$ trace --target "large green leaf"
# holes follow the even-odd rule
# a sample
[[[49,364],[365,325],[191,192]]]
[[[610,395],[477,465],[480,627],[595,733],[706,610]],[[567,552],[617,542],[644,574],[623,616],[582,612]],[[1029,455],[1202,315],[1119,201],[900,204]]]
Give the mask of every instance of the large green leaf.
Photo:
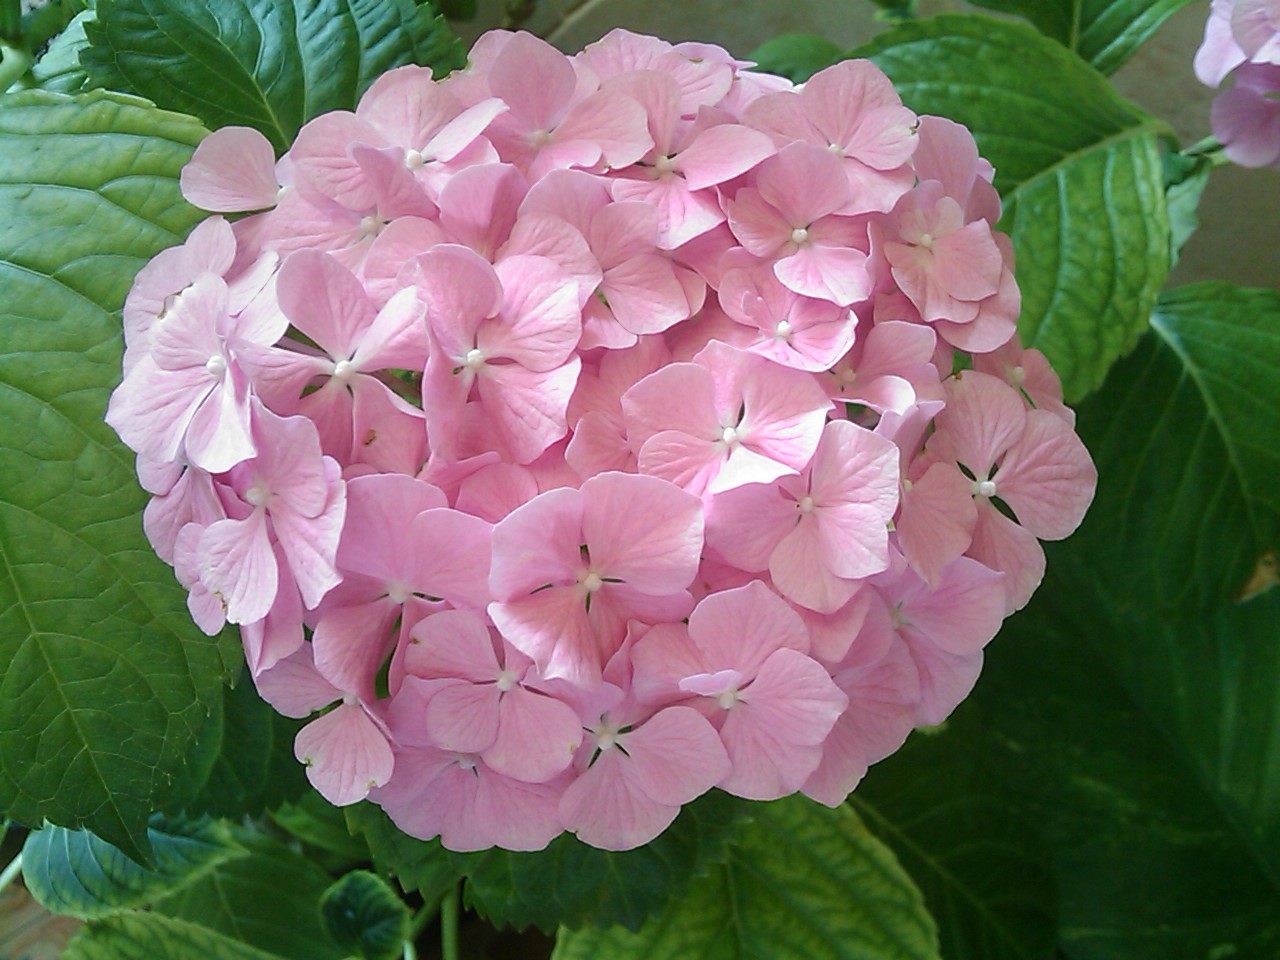
[[[224,862],[175,894],[155,904],[154,910],[167,916],[199,923],[225,936],[289,960],[343,960],[348,954],[326,933],[321,920],[320,901],[332,880],[320,867],[281,842],[260,833],[243,829],[235,831],[236,840],[250,852],[248,856]]]
[[[146,498],[134,479],[133,458],[102,421],[109,393],[120,377],[121,338],[118,311],[135,272],[157,251],[181,241],[201,215],[181,199],[176,178],[204,131],[195,121],[126,97],[98,93],[75,99],[32,91],[0,100],[0,349],[0,661],[0,808],[17,821],[87,828],[134,856],[147,851],[146,817],[163,804],[221,687],[229,654],[191,625],[182,590],[143,536],[139,514]]]
[[[153,818],[148,834],[154,853],[154,866],[148,869],[135,863],[116,848],[87,831],[51,826],[29,833],[23,848],[23,880],[32,895],[50,911],[85,919],[109,915],[133,907],[139,907],[181,888],[228,860],[245,855],[247,851],[235,841],[226,825],[217,821]]]
[[[63,955],[63,960],[215,960],[281,960],[276,956],[253,948],[193,923],[169,918],[152,913],[129,912],[92,923],[73,940]]]
[[[1045,351],[1061,374],[1068,399],[1077,399],[1101,384],[1111,363],[1131,349],[1143,331],[1170,268],[1170,228],[1158,140],[1165,127],[1116,95],[1106,80],[1072,53],[1023,24],[972,15],[947,16],[906,24],[881,36],[857,53],[871,57],[891,77],[906,103],[919,113],[943,115],[968,126],[996,170],[996,184],[1006,203],[1001,227],[1013,237],[1023,304],[1019,326],[1024,342]]]
[[[1121,615],[1075,559],[1062,549],[1051,551],[1049,578],[1032,604],[1002,631],[974,697],[986,724],[983,743],[989,787],[1013,802],[1042,830],[1059,891],[1061,948],[1079,960],[1156,956],[1165,960],[1202,960],[1206,957],[1271,957],[1280,955],[1280,774],[1275,747],[1280,734],[1280,595],[1275,590],[1242,606],[1225,605],[1212,616],[1162,624],[1149,614]]]
[[[753,826],[743,832],[727,864],[694,881],[686,893],[672,900],[665,911],[634,933],[618,927],[561,930],[553,960],[799,960],[878,960],[939,957],[935,927],[916,888],[889,851],[862,824],[849,806],[831,810],[799,797],[753,806]]]
[[[334,109],[353,109],[360,95],[383,71],[414,62],[444,71],[463,65],[460,51],[442,17],[434,17],[431,7],[408,0],[244,0],[234,3],[208,3],[203,0],[99,0],[96,22],[86,25],[91,46],[81,57],[96,85],[138,93],[166,108],[193,113],[212,128],[239,124],[259,129],[283,153],[305,120]]]
[[[1049,960],[1054,954],[1058,927],[1056,886],[1038,832],[981,767],[982,752],[973,745],[977,719],[971,711],[961,711],[940,730],[916,731],[896,756],[872,769],[850,800],[871,830],[895,852],[922,892],[928,907],[938,924],[942,955],[950,960]]]
[[[1152,612],[1166,619],[1193,617],[1239,595],[1260,558],[1280,545],[1280,296],[1275,291],[1247,290],[1222,284],[1195,284],[1166,293],[1153,316],[1147,342],[1111,377],[1105,389],[1080,411],[1080,430],[1101,470],[1097,497],[1086,522],[1073,540],[1072,555],[1087,556],[1120,608]]]
[[[1196,0],[970,0],[974,5],[1024,16],[1046,34],[1074,51],[1104,73],[1110,73],[1123,64],[1151,36],[1168,17]]]

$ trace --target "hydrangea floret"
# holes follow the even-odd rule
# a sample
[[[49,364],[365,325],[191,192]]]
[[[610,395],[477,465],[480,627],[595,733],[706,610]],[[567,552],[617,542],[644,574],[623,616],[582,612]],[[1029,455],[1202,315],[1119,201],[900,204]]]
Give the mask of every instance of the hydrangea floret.
[[[961,125],[911,113],[871,62],[843,61],[797,87],[709,45],[670,44],[619,29],[571,58],[529,34],[495,31],[478,40],[467,68],[437,82],[425,68],[401,67],[376,81],[354,110],[314,118],[280,159],[253,129],[224,127],[199,145],[181,180],[186,198],[214,215],[140,272],[124,312],[127,353],[107,419],[138,455],[149,539],[189,591],[192,616],[208,633],[239,624],[251,676],[262,696],[284,715],[308,719],[294,746],[313,786],[333,804],[378,803],[406,833],[457,849],[539,850],[565,830],[605,850],[648,843],[694,798],[714,788],[761,801],[800,792],[835,806],[918,725],[941,723],[970,690],[1002,619],[1025,604],[1045,571],[1041,542],[1069,535],[1092,499],[1096,475],[1046,358],[1017,342],[1019,296],[991,169]]]
[[[1230,77],[1235,83],[1216,97],[1210,112],[1214,135],[1222,144],[1229,160],[1246,167],[1280,167],[1280,0],[1213,0],[1203,42],[1196,54],[1194,64],[1197,77],[1207,86],[1218,88]]]

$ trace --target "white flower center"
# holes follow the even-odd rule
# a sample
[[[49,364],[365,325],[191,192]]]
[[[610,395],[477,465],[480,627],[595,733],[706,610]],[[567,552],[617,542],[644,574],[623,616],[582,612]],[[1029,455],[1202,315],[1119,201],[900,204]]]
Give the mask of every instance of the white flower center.
[[[807,229],[802,227],[796,227],[791,234],[791,241],[798,245],[804,244],[810,235]]]
[[[844,149],[841,144],[831,143],[827,148],[830,152],[839,156],[844,156]]]
[[[595,741],[598,748],[602,751],[606,751],[616,746],[618,734],[615,728],[605,727],[598,731],[595,736]]]
[[[659,176],[672,172],[676,166],[676,160],[670,156],[660,156],[655,163],[654,168]]]
[[[509,669],[505,669],[498,677],[496,683],[497,689],[504,692],[509,690],[516,685],[519,677],[518,673]]]
[[[720,707],[725,710],[730,710],[735,706],[740,696],[735,688],[721,693],[717,696],[717,702]]]
[[[1009,374],[1009,378],[1012,384],[1016,386],[1020,385],[1025,381],[1027,374],[1025,368],[1020,365],[1010,369]]]
[[[722,442],[731,447],[736,446],[740,441],[739,434],[735,427],[730,426],[726,426],[723,430],[721,438]]]
[[[990,498],[996,495],[997,491],[997,484],[992,480],[988,479],[981,481],[975,481],[972,488],[975,496]]]
[[[227,363],[224,357],[220,354],[209,357],[205,365],[205,369],[210,376],[215,379],[220,379],[225,375],[227,368]]]
[[[792,325],[786,320],[782,320],[776,325],[774,333],[775,338],[783,340],[788,339],[793,331]]]
[[[585,590],[589,593],[593,593],[597,591],[601,588],[603,582],[601,577],[596,572],[587,572],[580,581]]]
[[[387,596],[396,604],[404,604],[412,593],[408,586],[400,582],[393,582],[387,586]]]
[[[367,215],[360,222],[360,228],[362,235],[366,238],[372,237],[378,235],[384,225],[383,221],[374,215]]]
[[[476,371],[485,364],[485,357],[482,351],[477,348],[473,348],[464,356],[464,366],[471,371]]]
[[[473,771],[476,767],[476,763],[474,759],[469,757],[459,757],[458,762],[460,768],[466,771]]]
[[[536,149],[544,146],[551,141],[551,135],[548,131],[542,130],[533,131],[529,136],[529,144]]]
[[[255,507],[265,507],[271,497],[271,494],[268,488],[260,484],[255,484],[246,491],[244,498],[248,503]]]
[[[800,512],[805,514],[812,513],[815,507],[814,499],[808,494],[797,502],[797,506]]]
[[[920,236],[918,245],[925,248],[931,248],[934,238],[930,233],[926,232]]]
[[[421,152],[415,149],[411,149],[406,153],[405,160],[405,164],[408,169],[412,171],[416,171],[422,169],[425,165],[426,161]]]
[[[335,363],[332,377],[342,383],[347,385],[357,372],[357,366],[350,360],[345,359]]]

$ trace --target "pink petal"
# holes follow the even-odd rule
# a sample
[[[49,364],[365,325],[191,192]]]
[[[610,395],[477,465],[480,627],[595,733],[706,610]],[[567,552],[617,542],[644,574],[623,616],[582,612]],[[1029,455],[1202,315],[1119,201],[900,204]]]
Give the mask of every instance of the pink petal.
[[[808,632],[799,616],[780,598],[761,581],[753,580],[743,586],[714,593],[702,600],[689,618],[689,635],[705,659],[706,673],[731,668],[750,678],[774,652],[784,648],[807,654],[809,647]]]
[[[371,789],[386,783],[391,777],[394,765],[394,757],[384,734],[372,721],[360,705],[345,703],[302,728],[295,741],[295,757],[307,767],[307,777],[314,787],[330,802],[338,806],[349,805],[365,798]]]
[[[559,803],[559,815],[562,823],[584,843],[607,850],[629,850],[649,842],[669,826],[679,812],[679,806],[659,803],[651,799],[624,771],[631,760],[615,748],[601,753],[598,759],[566,789]]]
[[[1041,539],[1056,540],[1065,538],[1078,527],[1093,497],[1097,481],[1097,471],[1085,447],[1069,425],[1055,414],[1042,410],[1032,410],[1027,413],[1026,426],[1019,440],[1007,452],[994,478],[998,495],[1014,510],[1020,524]]]
[[[428,680],[458,678],[474,684],[495,682],[501,672],[489,630],[482,619],[474,613],[456,610],[443,610],[421,620],[412,628],[410,644],[405,656],[404,667],[410,674]]]
[[[859,588],[856,581],[839,577],[826,565],[827,550],[816,519],[811,516],[804,519],[779,543],[770,556],[769,571],[775,585],[782,595],[807,608],[823,614],[833,613],[844,605]]]
[[[568,432],[565,414],[580,372],[581,360],[574,355],[564,365],[546,372],[530,371],[516,364],[488,367],[489,375],[480,381],[480,396],[486,411],[492,415],[494,428],[516,462],[527,464],[538,458],[545,450]]]
[[[493,745],[498,733],[500,692],[494,684],[477,685],[469,682],[445,683],[433,694],[426,708],[427,733],[437,746],[447,750],[468,753],[480,753]]]
[[[664,709],[622,737],[622,745],[629,755],[626,779],[657,803],[677,805],[689,802],[709,790],[728,770],[729,762],[719,738],[706,718],[691,708],[677,706]]]
[[[484,761],[499,774],[530,783],[542,783],[550,780],[569,766],[583,738],[582,724],[574,710],[560,700],[516,686],[504,693],[499,708],[500,716],[497,736],[493,744],[482,753]]]
[[[600,571],[600,576],[616,577],[640,592],[662,595],[686,589],[695,576],[703,542],[702,501],[670,484],[652,477],[607,472],[584,482],[581,489],[583,501],[582,529],[592,568]]]
[[[860,250],[812,244],[800,248],[774,265],[774,271],[779,280],[790,289],[798,293],[844,305],[852,304],[867,299],[872,287],[867,268],[867,256]]]
[[[564,587],[554,586],[515,601],[489,604],[488,612],[501,633],[512,645],[535,661],[542,676],[547,679],[562,678],[578,686],[590,689],[600,685],[602,677],[601,654],[595,632],[587,618],[584,590],[575,585]]]
[[[201,581],[210,592],[220,597],[225,605],[228,620],[233,623],[251,623],[266,617],[276,597],[278,569],[267,531],[265,511],[255,510],[246,520],[228,519],[211,524],[202,534],[199,547]]]
[[[276,177],[274,151],[269,141],[255,129],[230,125],[213,132],[198,145],[191,159],[182,171],[180,181],[183,196],[193,205],[206,210],[222,212],[244,212],[269,208],[275,205],[279,188]]]
[[[514,600],[527,595],[545,584],[574,582],[582,565],[579,549],[582,539],[583,495],[576,489],[558,489],[545,492],[515,510],[495,527],[493,533],[493,558],[489,585],[493,595],[499,601]]]
[[[682,173],[690,190],[698,190],[727,181],[745,173],[776,152],[771,138],[757,130],[737,124],[722,124],[705,129],[679,154],[676,169]]]
[[[1034,535],[1002,514],[984,498],[977,501],[978,517],[968,555],[989,567],[1005,574],[1006,615],[1022,608],[1043,579],[1045,568],[1045,553]]]
[[[901,512],[895,522],[899,543],[909,563],[932,587],[936,587],[941,569],[968,550],[977,516],[971,489],[972,484],[953,464],[935,463],[903,493]]]
[[[443,598],[455,606],[483,609],[490,599],[489,580],[493,526],[485,520],[449,508],[436,508],[420,513],[412,520],[409,539],[420,548],[412,569],[410,586],[430,596]],[[426,544],[448,545],[448,550],[425,550],[420,547]]]
[[[849,702],[821,665],[796,650],[778,650],[767,659],[750,685],[740,693],[738,702],[729,709],[720,734],[733,765],[731,772],[717,784],[728,792],[751,799],[772,800],[799,790],[821,760],[821,744]]]
[[[486,356],[499,356],[511,359],[530,370],[544,372],[559,367],[567,361],[577,344],[580,333],[580,319],[576,290],[568,275],[552,261],[542,257],[516,255],[503,260],[495,269],[504,290],[500,322],[481,327],[478,345]]]

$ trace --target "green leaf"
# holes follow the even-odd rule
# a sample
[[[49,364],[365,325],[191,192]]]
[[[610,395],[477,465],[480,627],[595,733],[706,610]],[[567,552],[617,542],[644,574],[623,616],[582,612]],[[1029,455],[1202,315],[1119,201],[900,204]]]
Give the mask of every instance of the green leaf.
[[[1101,472],[1096,500],[1071,544],[1094,566],[1121,610],[1149,611],[1164,619],[1194,618],[1239,595],[1261,557],[1280,546],[1280,384],[1280,293],[1198,283],[1168,292],[1151,318],[1152,332],[1139,350],[1115,371],[1102,392],[1079,412],[1079,428]]]
[[[46,51],[31,68],[32,80],[37,87],[49,91],[65,93],[76,93],[88,89],[88,76],[79,59],[80,52],[89,45],[85,30],[85,23],[95,20],[96,13],[91,9],[79,13],[63,32],[53,39]]]
[[[874,838],[848,806],[832,810],[798,797],[753,806],[753,824],[733,847],[729,863],[696,880],[659,915],[634,934],[618,927],[606,930],[596,927],[560,932],[553,960],[748,960],[879,960],[939,957],[935,928],[919,893],[887,848]]]
[[[1168,274],[1171,242],[1159,142],[1165,127],[1116,95],[1106,80],[1068,51],[1022,24],[972,16],[945,16],[907,24],[885,34],[858,53],[869,56],[890,76],[908,106],[920,113],[944,115],[971,128],[985,157],[992,161],[1006,209],[1000,227],[1012,236],[1017,256],[1016,275],[1023,295],[1019,328],[1025,343],[1045,351],[1061,375],[1068,400],[1076,400],[1101,384],[1111,363],[1134,347]]]
[[[234,687],[224,689],[223,704],[211,715],[192,759],[192,776],[171,802],[172,809],[229,818],[263,813],[310,793],[303,766],[293,756],[293,741],[301,722],[279,715],[261,699],[246,672]]]
[[[976,6],[1024,16],[1046,35],[1073,50],[1103,73],[1111,73],[1127,61],[1144,42],[1151,37],[1167,18],[1196,0],[970,0]]]
[[[96,23],[88,25],[89,47],[82,59],[96,85],[126,90],[149,98],[162,107],[193,113],[213,129],[232,124],[257,128],[283,153],[305,121],[333,109],[353,109],[359,97],[382,72],[413,62],[445,72],[465,62],[443,19],[435,16],[429,5],[418,6],[411,0],[255,0],[210,4],[202,0],[99,0]]]
[[[29,834],[23,847],[23,880],[30,893],[51,912],[86,919],[99,917],[146,904],[188,884],[228,860],[245,855],[247,851],[235,841],[226,825],[217,821],[153,818],[148,833],[154,853],[154,867],[149,869],[138,865],[115,847],[85,830],[73,831],[51,825]]]
[[[248,850],[250,855],[223,863],[177,893],[157,903],[153,909],[165,915],[200,923],[219,933],[288,960],[345,960],[346,954],[323,929],[319,903],[332,881],[318,865],[269,836],[241,828],[234,834],[237,841]]]
[[[675,896],[689,878],[724,860],[747,804],[716,789],[684,807],[674,823],[655,840],[635,850],[613,853],[588,846],[569,833],[557,837],[545,850],[535,853],[518,853],[495,849],[480,854],[452,855],[456,870],[468,877],[464,890],[467,904],[493,923],[522,929],[532,924],[550,933],[558,926],[576,927],[586,923],[605,924],[616,923],[634,931]]]
[[[767,41],[749,54],[748,59],[755,61],[757,70],[782,76],[801,84],[814,74],[844,57],[844,50],[827,38],[806,34],[783,34]]]
[[[1163,154],[1166,194],[1171,230],[1171,266],[1176,264],[1183,248],[1199,225],[1198,207],[1214,165],[1212,158],[1204,154],[1190,155],[1178,152],[1171,148]]]
[[[942,955],[950,960],[1048,960],[1053,957],[1058,928],[1056,884],[1039,833],[982,769],[980,751],[973,749],[975,717],[971,711],[959,711],[942,727],[914,732],[900,752],[873,768],[850,799],[872,832],[891,848],[924,894],[926,905],[938,923]]]
[[[157,251],[181,241],[202,214],[182,201],[176,179],[205,130],[190,118],[160,111],[135,99],[99,92],[75,99],[32,91],[5,98],[0,111],[0,370],[0,637],[0,808],[19,822],[85,827],[135,857],[147,853],[146,818],[163,805],[223,684],[227,651],[193,627],[174,574],[154,554],[141,530],[140,513],[146,499],[135,479],[133,458],[103,421],[108,395],[120,378],[121,336],[118,312],[135,272]]]
[[[366,871],[353,871],[340,878],[321,898],[321,913],[326,931],[343,949],[366,960],[392,960],[399,957],[409,932],[409,911],[405,904],[380,876]]]
[[[235,941],[196,924],[150,913],[130,912],[92,923],[73,940],[63,955],[63,960],[194,960],[280,960],[275,956]]]
[[[318,850],[332,855],[338,861],[350,863],[367,862],[371,855],[368,845],[362,837],[352,835],[345,816],[345,809],[334,806],[313,790],[308,790],[293,803],[286,803],[272,813],[272,819],[295,837]]]
[[[1155,957],[1165,960],[1202,960],[1206,957],[1268,957],[1280,955],[1280,774],[1274,746],[1280,736],[1280,592],[1273,591],[1243,605],[1224,605],[1212,614],[1171,624],[1139,611],[1121,615],[1087,569],[1090,554],[1074,553],[1069,543],[1049,552],[1049,578],[1026,610],[1010,620],[992,651],[974,698],[986,721],[985,764],[992,788],[1018,804],[1042,829],[1059,890],[1061,948],[1074,960]]]
[[[449,854],[437,841],[421,841],[403,834],[382,810],[371,802],[365,801],[344,809],[348,826],[352,833],[361,835],[367,843],[379,873],[394,877],[405,892],[418,892],[426,903],[436,903],[457,884],[459,877]]]

